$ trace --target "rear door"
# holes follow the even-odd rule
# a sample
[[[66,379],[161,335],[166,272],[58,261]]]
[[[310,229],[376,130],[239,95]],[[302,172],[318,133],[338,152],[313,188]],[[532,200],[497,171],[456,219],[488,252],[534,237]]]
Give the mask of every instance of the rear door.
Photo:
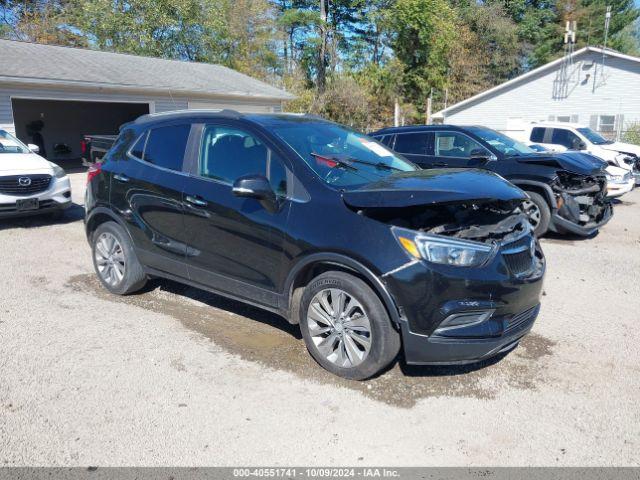
[[[463,133],[458,131],[435,131],[433,140],[434,162],[443,166],[457,168],[478,167],[478,165],[470,165],[471,153],[477,150],[485,151],[488,156],[492,155],[490,151],[474,139]]]
[[[188,272],[184,263],[186,252],[186,237],[183,214],[182,196],[186,175],[182,170],[191,127],[190,123],[176,123],[151,128],[141,133],[121,161],[116,162],[111,177],[111,194],[112,206],[128,224],[138,256],[142,263],[150,267],[175,275],[186,277]]]
[[[433,136],[431,132],[424,131],[420,132],[414,132],[400,133],[396,134],[395,142],[393,145],[393,150],[403,155],[408,159],[423,168],[431,168],[441,166],[433,157],[431,145]]]
[[[185,226],[189,247],[187,257],[190,279],[196,282],[262,305],[278,306],[278,286],[281,281],[282,269],[287,263],[283,257],[283,240],[290,204],[287,195],[290,173],[282,159],[265,139],[242,124],[218,122],[199,125],[200,133],[197,160],[190,168],[191,175],[185,188]],[[269,212],[255,199],[236,197],[232,191],[233,182],[239,177],[251,174],[263,175],[268,178],[279,199],[279,208],[274,212]]]

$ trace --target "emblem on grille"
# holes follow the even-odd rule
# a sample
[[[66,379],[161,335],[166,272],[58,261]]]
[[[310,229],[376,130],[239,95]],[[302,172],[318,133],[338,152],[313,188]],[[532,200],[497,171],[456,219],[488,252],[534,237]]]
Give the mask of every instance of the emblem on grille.
[[[19,178],[18,179],[18,184],[21,186],[26,187],[30,186],[32,182],[30,177],[21,177]]]

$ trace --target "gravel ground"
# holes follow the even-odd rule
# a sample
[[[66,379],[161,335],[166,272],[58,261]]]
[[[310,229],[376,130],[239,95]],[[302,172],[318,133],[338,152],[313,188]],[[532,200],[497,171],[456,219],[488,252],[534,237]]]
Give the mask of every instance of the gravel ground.
[[[555,237],[542,241],[549,264],[541,314],[530,336],[511,354],[479,366],[460,368],[410,368],[400,365],[369,382],[348,382],[328,375],[308,358],[298,330],[273,315],[172,282],[156,281],[142,294],[124,298],[110,296],[96,283],[82,224],[82,209],[77,205],[59,222],[35,218],[0,222],[0,465],[74,466],[79,465],[357,465],[474,465],[640,465],[640,332],[638,325],[640,306],[640,190],[635,190],[618,205],[613,220],[594,238],[586,240]],[[84,174],[73,174],[74,202],[82,205]]]

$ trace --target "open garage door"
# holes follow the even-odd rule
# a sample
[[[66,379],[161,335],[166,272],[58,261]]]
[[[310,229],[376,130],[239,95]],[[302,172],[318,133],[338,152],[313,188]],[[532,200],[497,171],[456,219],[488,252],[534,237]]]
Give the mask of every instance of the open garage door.
[[[116,135],[121,124],[134,120],[141,115],[149,113],[149,103],[126,103],[24,99],[13,98],[12,104],[14,123],[17,137],[25,143],[37,144],[45,154],[47,159],[55,162],[80,160],[81,154],[80,147],[83,136],[88,134],[101,135]]]

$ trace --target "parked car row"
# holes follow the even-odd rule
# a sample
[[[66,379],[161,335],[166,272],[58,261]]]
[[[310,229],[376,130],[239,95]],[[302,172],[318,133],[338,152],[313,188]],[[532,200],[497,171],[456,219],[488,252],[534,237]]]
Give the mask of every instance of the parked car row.
[[[320,118],[286,114],[242,114],[232,111],[184,111],[146,115],[124,126],[111,146],[101,137],[102,160],[89,167],[85,200],[85,227],[96,272],[104,288],[117,295],[137,293],[153,277],[168,278],[275,312],[299,327],[311,356],[328,371],[349,379],[365,379],[388,368],[402,348],[405,361],[411,364],[462,364],[476,362],[513,349],[530,330],[538,314],[546,260],[536,237],[549,231],[589,236],[609,221],[614,210],[607,194],[607,163],[582,152],[538,152],[495,131],[481,127],[420,126],[385,129],[368,136]],[[51,174],[63,184],[66,177],[49,164]]]

